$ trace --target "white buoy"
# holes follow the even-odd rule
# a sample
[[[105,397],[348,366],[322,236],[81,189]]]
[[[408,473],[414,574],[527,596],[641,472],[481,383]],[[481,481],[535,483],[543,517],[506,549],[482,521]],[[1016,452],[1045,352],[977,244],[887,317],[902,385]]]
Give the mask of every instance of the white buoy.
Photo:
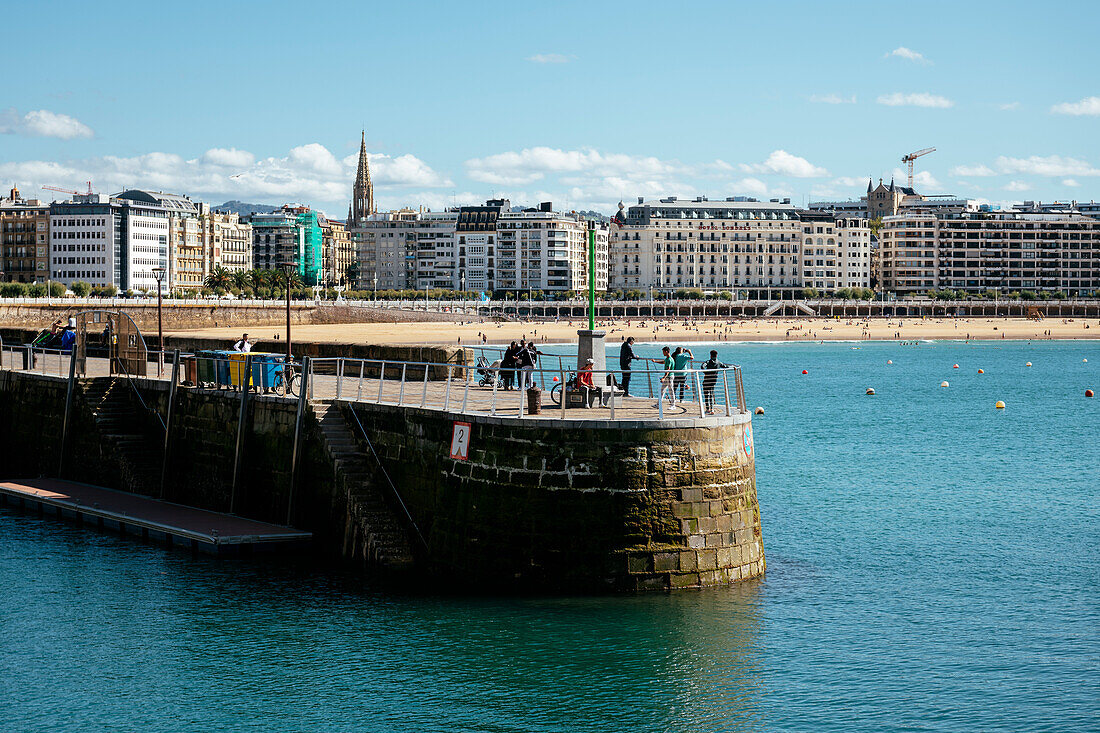
[[[1032,363],[1029,361],[1024,365],[1027,367],[1032,367]]]
[[[892,365],[893,363],[893,361],[892,360],[888,360],[887,363],[888,365]]]
[[[950,387],[949,386],[949,382],[947,381],[942,381],[940,386],[944,388]]]
[[[874,388],[867,388],[865,394],[868,395],[875,395],[875,391]]]
[[[764,409],[759,406],[754,409],[754,414],[759,415],[764,415]]]

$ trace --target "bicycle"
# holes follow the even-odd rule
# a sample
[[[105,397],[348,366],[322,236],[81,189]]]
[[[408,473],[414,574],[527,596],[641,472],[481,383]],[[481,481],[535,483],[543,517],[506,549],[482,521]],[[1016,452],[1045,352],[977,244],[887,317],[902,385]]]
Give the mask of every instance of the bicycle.
[[[563,390],[563,384],[559,381],[551,389],[550,396],[555,405],[559,406],[561,405]],[[564,386],[571,392],[577,390],[577,372],[571,371]]]
[[[275,392],[280,396],[292,395],[296,395],[300,382],[300,375],[296,372],[294,363],[290,362],[284,362],[279,369],[276,369],[273,387]]]

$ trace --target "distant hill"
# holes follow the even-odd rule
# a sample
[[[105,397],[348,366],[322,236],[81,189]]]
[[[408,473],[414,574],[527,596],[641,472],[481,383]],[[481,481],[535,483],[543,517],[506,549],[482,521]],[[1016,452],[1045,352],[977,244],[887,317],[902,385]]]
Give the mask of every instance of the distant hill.
[[[227,211],[237,213],[242,216],[246,216],[255,213],[270,213],[279,211],[282,207],[261,204],[247,203],[236,200],[231,200],[213,208],[219,211]]]

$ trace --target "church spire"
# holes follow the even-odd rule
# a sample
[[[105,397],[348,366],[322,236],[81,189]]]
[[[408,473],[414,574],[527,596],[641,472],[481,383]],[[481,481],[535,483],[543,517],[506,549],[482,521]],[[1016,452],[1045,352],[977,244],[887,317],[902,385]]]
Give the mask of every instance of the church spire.
[[[373,185],[370,174],[368,157],[365,144],[365,129],[362,134],[357,173],[353,187],[353,194],[349,214],[349,226],[358,225],[370,215],[375,213],[375,209],[373,193]]]

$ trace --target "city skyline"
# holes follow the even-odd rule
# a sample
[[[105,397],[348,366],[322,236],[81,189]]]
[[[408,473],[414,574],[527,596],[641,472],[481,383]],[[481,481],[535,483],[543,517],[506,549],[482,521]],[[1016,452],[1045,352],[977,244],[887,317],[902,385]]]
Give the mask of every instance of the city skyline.
[[[202,1],[182,8],[120,4],[118,16],[75,4],[45,23],[32,5],[5,9],[13,32],[1,53],[8,69],[25,69],[0,81],[0,184],[49,200],[43,185],[114,192],[136,187],[182,193],[215,204],[231,199],[270,204],[302,202],[340,219],[347,210],[364,128],[378,207],[472,205],[490,197],[613,213],[616,202],[671,195],[790,197],[797,205],[820,199],[859,199],[869,178],[905,183],[902,154],[934,145],[938,151],[917,161],[915,187],[924,194],[951,194],[1001,204],[1028,199],[1093,200],[1100,180],[1100,90],[1087,73],[1100,58],[1088,35],[1100,14],[1090,3],[1070,3],[1056,13],[1014,13],[1013,4],[930,5],[903,24],[877,15],[869,4],[843,14],[799,2],[782,14],[766,7],[699,4],[686,11],[650,3],[625,12],[567,4],[550,13],[507,6],[469,18],[460,8],[428,3],[372,7],[335,3],[309,15],[277,2],[233,12]],[[102,51],[103,33],[118,33],[123,50]],[[293,22],[294,47],[274,41]],[[38,27],[51,38],[51,53],[40,54]]]

